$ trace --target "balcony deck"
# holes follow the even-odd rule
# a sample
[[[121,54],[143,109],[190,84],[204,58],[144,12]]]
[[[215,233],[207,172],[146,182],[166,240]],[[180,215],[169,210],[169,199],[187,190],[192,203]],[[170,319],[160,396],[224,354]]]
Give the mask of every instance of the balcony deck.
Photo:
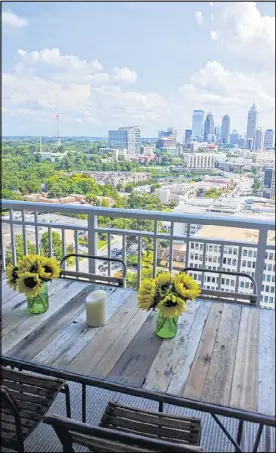
[[[39,253],[41,233],[47,231],[49,235],[49,253],[53,256],[53,231],[59,231],[61,235],[63,256],[66,254],[66,246],[72,241],[77,254],[81,249],[78,233],[85,232],[88,236],[87,253],[93,255],[102,254],[111,257],[114,237],[120,250],[118,257],[126,261],[128,254],[127,240],[130,236],[135,243],[138,258],[137,275],[137,286],[143,277],[142,260],[144,238],[150,241],[153,250],[152,275],[155,276],[159,269],[158,250],[160,243],[165,241],[168,245],[168,253],[165,266],[173,272],[177,258],[174,254],[174,243],[181,243],[185,245],[185,254],[181,260],[187,268],[191,263],[193,253],[202,254],[197,264],[198,270],[194,275],[205,289],[213,285],[215,289],[223,291],[227,290],[220,275],[212,274],[207,270],[215,270],[247,272],[257,280],[257,306],[275,307],[275,282],[273,282],[273,261],[275,264],[275,223],[252,221],[248,219],[216,216],[183,215],[132,210],[128,211],[115,209],[56,205],[46,206],[42,204],[11,201],[3,201],[2,208],[9,212],[2,219],[3,227],[2,256],[2,270],[6,267],[7,251],[12,262],[17,262],[16,235],[22,233],[24,253],[28,253],[28,240],[31,239]],[[87,386],[87,421],[97,425],[108,399],[114,399],[129,403],[157,409],[157,402],[98,388]],[[200,413],[204,424],[202,442],[203,449],[207,451],[235,451],[235,449],[209,414]],[[217,226],[224,228],[247,229],[255,233],[247,240],[226,236],[224,238],[194,237],[194,226],[201,228],[206,225]],[[49,427],[39,426],[27,442],[25,451],[59,451],[60,447],[53,435],[49,436]],[[132,218],[135,226],[130,230],[109,226],[102,228],[99,224],[99,216],[119,219]],[[275,451],[275,428],[265,427],[259,449],[263,451]],[[252,450],[255,436],[258,428],[256,424],[247,421],[244,426],[245,435],[242,447],[245,451]],[[76,382],[71,382],[73,402],[73,417],[77,419],[81,418],[81,385]],[[230,284],[227,292],[232,292],[229,302],[239,302],[238,298],[234,293],[250,293],[253,288],[240,286],[241,281],[245,281],[245,277],[233,277],[232,288]],[[274,346],[267,323],[275,316],[267,310],[261,310],[264,314],[260,326],[260,331],[267,339],[270,348]],[[275,361],[263,361],[261,366],[262,380],[271,385]],[[179,414],[195,414],[192,410],[165,403],[164,410]],[[236,438],[239,421],[221,416],[232,435]],[[103,232],[107,234],[107,248],[99,253],[97,238]],[[59,397],[51,411],[62,414],[64,409],[64,401]],[[242,259],[245,254],[253,257],[250,268],[244,267]],[[262,395],[263,404],[272,404],[271,392]],[[87,220],[78,220],[64,215],[88,214]],[[210,263],[210,250],[216,247],[218,259]],[[99,272],[96,262],[91,262],[88,268],[91,273]],[[76,270],[82,270],[85,261],[76,260]],[[50,222],[47,216],[60,212],[62,216],[55,216],[55,221]],[[236,265],[227,263],[231,254],[235,257]],[[105,274],[112,275],[113,270],[109,263]],[[274,303],[265,302],[265,297],[274,297]],[[161,227],[165,224],[169,226],[165,232]],[[215,275],[215,283],[210,283]],[[140,229],[140,221],[144,228]],[[274,236],[274,242],[269,239]],[[9,317],[15,316],[10,312]],[[6,329],[10,328],[7,322]]]
[[[80,378],[105,379],[98,382],[109,389],[113,382],[119,384],[118,392],[132,388],[139,401],[153,391],[152,396],[160,394],[172,397],[170,405],[165,405],[176,413],[194,414],[196,409],[200,411],[206,423],[205,430],[213,426],[206,413],[225,415],[231,418],[225,424],[235,431],[237,423],[231,416],[250,421],[275,414],[274,382],[275,370],[275,321],[268,311],[253,307],[245,307],[238,304],[226,304],[199,300],[189,305],[189,310],[180,317],[178,335],[172,340],[163,341],[154,334],[155,314],[138,310],[135,292],[128,289],[99,286],[108,292],[108,322],[101,328],[87,328],[85,321],[85,299],[87,292],[97,289],[99,285],[73,280],[62,279],[54,282],[50,290],[50,308],[45,314],[36,316],[27,315],[24,295],[15,293],[3,283],[2,351],[5,356],[17,360],[48,368],[50,374],[67,372],[69,382],[72,377],[69,373],[77,373]],[[206,433],[206,451],[214,451],[214,446]],[[95,392],[101,394],[102,390],[88,388],[87,393],[92,395],[92,405]],[[122,400],[137,404],[136,398],[124,395]],[[73,393],[78,392],[78,380],[71,384]],[[264,438],[272,435],[266,427]],[[232,451],[227,447],[218,451]],[[252,436],[255,428],[251,426]],[[119,397],[112,392],[113,398]],[[106,407],[101,403],[102,410]]]

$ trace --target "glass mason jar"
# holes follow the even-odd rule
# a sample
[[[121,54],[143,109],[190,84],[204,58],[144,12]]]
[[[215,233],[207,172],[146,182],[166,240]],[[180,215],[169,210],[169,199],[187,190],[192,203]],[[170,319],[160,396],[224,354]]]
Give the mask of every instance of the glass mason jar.
[[[157,315],[156,325],[156,329],[155,331],[158,336],[162,338],[167,339],[175,337],[175,336],[177,332],[178,322],[179,316],[171,317],[164,317],[158,310]]]
[[[47,311],[49,306],[48,286],[47,282],[46,284],[45,282],[41,289],[41,291],[39,295],[34,297],[27,297],[27,305],[28,309],[31,314],[39,314],[43,313]]]

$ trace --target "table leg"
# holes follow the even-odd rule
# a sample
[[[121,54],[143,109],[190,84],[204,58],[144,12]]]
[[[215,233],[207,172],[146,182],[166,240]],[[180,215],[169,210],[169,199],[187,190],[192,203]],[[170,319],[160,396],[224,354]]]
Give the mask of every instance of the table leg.
[[[261,437],[264,425],[263,424],[259,424],[259,426],[255,441],[254,445],[253,450],[254,453],[257,452]]]
[[[211,415],[222,430],[231,442],[235,447],[237,452],[242,452],[242,450],[241,448],[229,433],[222,423],[215,414],[211,413]]]
[[[243,431],[244,420],[239,420],[238,430],[237,437],[236,441],[239,446],[241,445],[241,443]],[[235,452],[237,453],[238,451],[236,448]]]

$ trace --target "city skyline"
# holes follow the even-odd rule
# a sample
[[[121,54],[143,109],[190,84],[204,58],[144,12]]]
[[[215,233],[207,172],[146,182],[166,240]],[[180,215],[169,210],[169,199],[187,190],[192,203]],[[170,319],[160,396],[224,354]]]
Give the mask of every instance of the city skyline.
[[[93,3],[18,3],[6,2],[2,5],[3,45],[2,61],[3,75],[3,135],[21,135],[56,136],[56,96],[58,96],[61,136],[106,136],[108,129],[115,130],[124,124],[139,124],[143,136],[156,136],[158,130],[166,128],[168,124],[173,124],[176,129],[192,129],[192,110],[197,109],[212,113],[215,119],[215,125],[220,125],[223,115],[228,114],[231,119],[231,127],[244,133],[246,129],[246,114],[254,101],[261,112],[261,125],[264,130],[274,127],[274,105],[274,39],[274,9],[272,3],[234,2],[221,4],[203,3],[112,3],[107,4]],[[188,18],[184,38],[182,30],[183,17]],[[160,28],[166,25],[166,33],[160,34]]]

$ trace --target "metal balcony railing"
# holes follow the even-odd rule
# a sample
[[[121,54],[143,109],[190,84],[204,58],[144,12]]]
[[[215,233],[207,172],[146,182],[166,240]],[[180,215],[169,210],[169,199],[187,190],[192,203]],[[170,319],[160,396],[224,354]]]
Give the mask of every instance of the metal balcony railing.
[[[275,309],[275,222],[265,221],[232,216],[204,215],[191,215],[139,210],[128,210],[77,205],[53,204],[2,200],[2,238],[1,245],[2,269],[6,268],[7,256],[15,265],[17,261],[16,235],[22,235],[24,253],[28,253],[28,245],[31,240],[35,245],[36,253],[40,252],[41,233],[48,232],[48,249],[50,257],[54,255],[53,232],[60,231],[62,255],[66,256],[69,243],[76,254],[85,253],[91,255],[114,256],[114,248],[116,244],[116,257],[128,263],[130,252],[137,257],[137,264],[128,266],[129,271],[128,276],[137,276],[137,287],[139,286],[146,268],[155,277],[160,269],[179,270],[186,267],[193,267],[193,275],[207,291],[217,290],[235,294],[249,293],[252,289],[250,281],[244,277],[235,275],[231,278],[214,270],[237,273],[248,274],[256,280],[258,301],[261,306]],[[222,239],[196,234],[206,225],[220,228],[231,227],[234,232],[248,230],[251,240],[237,240],[237,233]],[[74,265],[77,271],[86,270],[92,273],[115,274],[109,261],[104,268],[98,268],[97,262],[90,260],[88,269],[83,268],[87,260],[82,261],[77,257]],[[132,228],[128,229],[118,224],[114,226],[114,219],[127,219],[132,221]],[[103,233],[107,239],[105,247],[99,251],[98,240]],[[86,235],[86,246],[80,244],[81,235]],[[78,214],[85,214],[86,218],[81,220],[74,218]],[[152,251],[147,256],[145,249]],[[142,261],[148,256],[146,264]]]

